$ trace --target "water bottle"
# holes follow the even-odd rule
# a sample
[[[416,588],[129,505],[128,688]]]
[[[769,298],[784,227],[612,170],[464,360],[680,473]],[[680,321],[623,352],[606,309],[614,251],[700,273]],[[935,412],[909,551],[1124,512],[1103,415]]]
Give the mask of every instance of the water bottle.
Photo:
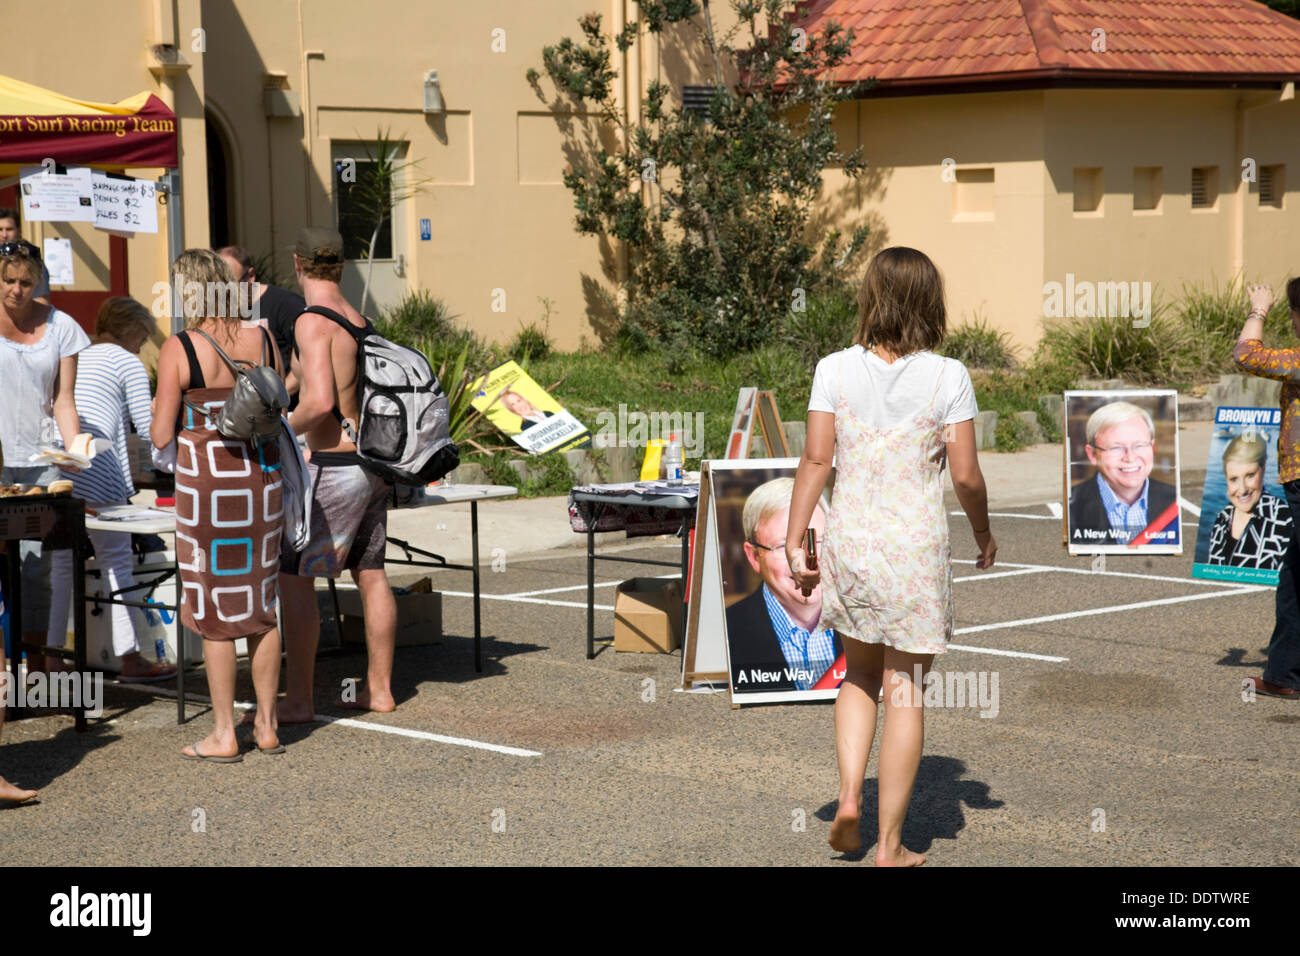
[[[679,486],[683,484],[683,466],[684,466],[682,445],[675,434],[670,434],[668,443],[664,451],[665,476],[669,486]]]

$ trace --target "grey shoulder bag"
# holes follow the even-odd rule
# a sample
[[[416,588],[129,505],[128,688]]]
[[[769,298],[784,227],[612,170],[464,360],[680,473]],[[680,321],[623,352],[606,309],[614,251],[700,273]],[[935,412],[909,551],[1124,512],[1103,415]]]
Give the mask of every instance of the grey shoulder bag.
[[[283,381],[273,367],[266,364],[267,353],[266,338],[263,334],[261,364],[232,360],[209,334],[200,330],[195,330],[210,343],[235,377],[235,384],[230,396],[224,404],[212,417],[217,431],[226,438],[257,443],[279,440],[282,413],[290,403]],[[185,405],[202,414],[208,414],[206,409],[196,406],[187,399]]]

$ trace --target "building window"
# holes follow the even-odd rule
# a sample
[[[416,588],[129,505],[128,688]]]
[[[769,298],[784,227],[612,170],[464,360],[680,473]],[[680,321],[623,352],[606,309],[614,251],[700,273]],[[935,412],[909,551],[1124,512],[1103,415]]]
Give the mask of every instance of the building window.
[[[1206,167],[1196,167],[1192,168],[1191,205],[1193,209],[1213,210],[1216,206],[1218,197],[1218,166],[1208,166]]]
[[[345,145],[336,143],[334,147],[334,164],[333,187],[337,228],[344,241],[344,255],[347,260],[366,259],[369,244],[374,236],[374,259],[379,260],[393,259],[393,221],[391,212],[384,218],[376,235],[376,207],[388,204],[381,201],[380,185],[376,182],[376,145],[351,144]],[[400,166],[404,145],[400,145],[393,161]]]
[[[1163,172],[1162,167],[1135,167],[1134,174],[1133,205],[1134,211],[1160,211],[1163,192]]]
[[[955,180],[953,186],[953,221],[988,221],[994,219],[994,169],[990,166],[955,170]]]
[[[1102,168],[1074,168],[1074,185],[1073,208],[1075,213],[1100,213],[1104,191],[1103,187]]]
[[[1282,208],[1285,189],[1285,165],[1269,165],[1259,167],[1258,187],[1259,191],[1259,203],[1261,207]]]

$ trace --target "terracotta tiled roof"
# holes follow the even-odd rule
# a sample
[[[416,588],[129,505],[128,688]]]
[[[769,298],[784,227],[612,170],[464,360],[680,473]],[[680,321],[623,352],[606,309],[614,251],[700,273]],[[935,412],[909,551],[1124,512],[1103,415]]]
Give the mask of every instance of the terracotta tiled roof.
[[[1300,23],[1251,0],[805,0],[795,21],[815,35],[831,20],[856,31],[852,57],[835,71],[836,79],[846,82],[876,78],[884,87],[948,85],[1045,80],[1164,82],[1262,81],[1300,78]],[[1105,51],[1094,51],[1094,30],[1104,30]]]

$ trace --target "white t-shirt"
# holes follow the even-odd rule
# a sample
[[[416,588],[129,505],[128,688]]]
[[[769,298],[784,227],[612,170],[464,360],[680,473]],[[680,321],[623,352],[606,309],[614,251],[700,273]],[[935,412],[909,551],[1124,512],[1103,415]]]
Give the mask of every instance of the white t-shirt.
[[[0,386],[3,390],[3,398],[0,402],[0,437],[7,467],[29,467],[29,458],[38,452],[38,446],[45,443],[61,445],[61,438],[53,420],[54,385],[61,359],[77,354],[91,344],[88,336],[73,317],[57,309],[51,309],[43,337],[33,344],[19,344],[0,335]]]
[[[892,427],[928,408],[932,395],[946,425],[972,419],[979,410],[968,371],[958,360],[941,356],[927,350],[915,352],[889,363],[859,344],[823,358],[817,365],[808,410],[835,413],[838,398],[842,393],[858,420],[874,428]]]

